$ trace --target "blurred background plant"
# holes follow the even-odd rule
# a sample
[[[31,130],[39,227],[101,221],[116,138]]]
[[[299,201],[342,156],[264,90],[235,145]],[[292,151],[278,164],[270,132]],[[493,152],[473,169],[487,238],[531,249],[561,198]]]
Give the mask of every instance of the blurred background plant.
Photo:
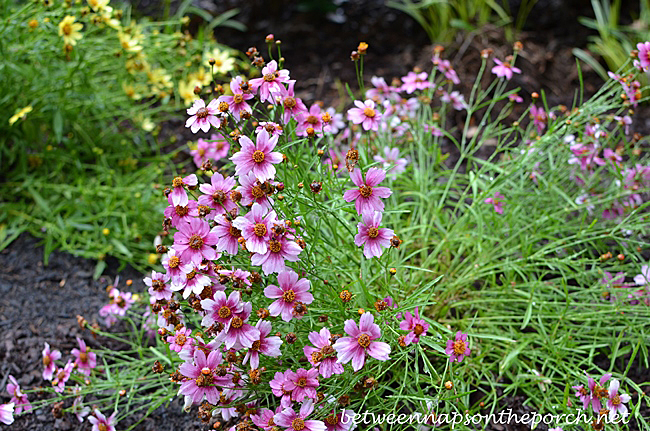
[[[174,144],[176,136],[162,136],[160,124],[177,117],[194,98],[194,87],[209,88],[213,75],[224,78],[232,71],[247,72],[248,66],[242,57],[226,46],[217,43],[212,34],[216,26],[227,26],[242,29],[242,25],[233,20],[236,10],[214,17],[184,1],[172,17],[167,6],[162,20],[136,19],[134,10],[127,2],[122,9],[106,0],[52,2],[43,0],[24,2],[1,0],[0,5],[0,50],[3,60],[0,66],[0,108],[5,118],[0,118],[0,164],[2,180],[0,187],[0,249],[4,248],[23,231],[44,238],[46,264],[48,254],[56,248],[75,254],[99,259],[97,274],[101,273],[107,254],[141,267],[150,263],[148,255],[157,232],[150,222],[149,212],[159,207],[162,175],[175,169],[172,159],[177,152],[160,149]],[[190,15],[199,17],[202,24],[189,33]],[[208,62],[208,58],[215,58],[213,69]]]

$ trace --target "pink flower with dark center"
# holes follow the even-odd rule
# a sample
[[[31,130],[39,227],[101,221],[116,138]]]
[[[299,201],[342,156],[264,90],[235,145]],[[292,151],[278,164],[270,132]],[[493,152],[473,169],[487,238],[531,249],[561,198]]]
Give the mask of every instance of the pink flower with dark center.
[[[380,257],[383,253],[382,247],[390,247],[390,240],[395,234],[393,230],[386,228],[380,228],[382,217],[382,212],[374,211],[376,212],[362,214],[362,222],[358,223],[358,234],[355,235],[354,242],[357,246],[364,246],[363,254],[368,259],[375,257]]]
[[[278,136],[270,136],[266,130],[262,130],[257,136],[255,145],[247,136],[241,136],[239,140],[242,149],[230,158],[235,164],[235,175],[239,176],[246,175],[251,171],[259,181],[264,181],[273,179],[277,170],[273,165],[282,162],[283,158],[281,153],[273,151],[277,144]]]
[[[612,374],[608,373],[601,377],[598,384],[591,376],[587,375],[588,381],[588,387],[590,391],[591,406],[594,412],[598,414],[602,408],[601,399],[608,397],[608,391],[602,386],[611,378]]]
[[[641,273],[635,276],[634,278],[634,282],[638,285],[645,285],[650,283],[650,266],[648,265],[642,265],[641,269]]]
[[[43,374],[43,380],[52,380],[53,374],[55,370],[56,366],[55,361],[61,359],[61,352],[57,350],[50,350],[50,345],[45,341],[45,347],[42,352],[42,362],[44,367]]]
[[[194,405],[201,403],[204,398],[211,404],[216,405],[219,401],[219,389],[216,385],[220,380],[214,375],[215,371],[223,361],[221,352],[217,350],[211,352],[207,355],[200,349],[196,349],[194,353],[194,363],[186,362],[180,365],[179,372],[188,379],[181,383],[178,394],[183,395]]]
[[[199,217],[198,205],[197,201],[191,200],[184,206],[173,206],[171,194],[168,199],[169,206],[164,211],[165,218],[171,219],[171,226],[176,228],[183,223],[189,223],[194,218]]]
[[[15,414],[19,414],[24,411],[25,413],[33,409],[26,395],[22,392],[20,387],[16,379],[11,375],[9,375],[9,382],[6,387],[7,391],[11,397],[10,402],[15,405]]]
[[[323,114],[319,104],[314,103],[308,110],[303,112],[296,118],[298,123],[296,130],[296,134],[299,136],[307,136],[307,129],[312,128],[317,135],[321,137],[325,126],[323,119]]]
[[[215,149],[211,142],[199,138],[197,142],[197,148],[194,150],[190,150],[190,154],[193,156],[193,160],[198,169],[200,168],[204,162],[211,159],[218,160],[215,153]],[[211,140],[217,135],[212,134]]]
[[[428,80],[428,75],[426,72],[422,72],[418,73],[411,71],[405,76],[401,78],[403,83],[400,89],[401,91],[405,91],[407,94],[411,94],[417,90],[423,90],[431,87],[432,85]]]
[[[508,97],[509,101],[513,102],[514,103],[521,103],[523,102],[523,98],[522,98],[516,93],[511,93],[513,94],[509,94]]]
[[[243,288],[252,286],[252,282],[248,279],[251,275],[250,271],[245,271],[239,268],[235,269],[234,267],[230,270],[223,269],[218,271],[219,276],[222,283],[232,282],[232,287],[238,290]],[[223,279],[226,278],[226,280]]]
[[[244,302],[240,312],[234,313],[233,317],[229,320],[224,329],[217,335],[216,339],[224,342],[226,349],[232,349],[239,350],[243,348],[251,348],[254,342],[260,338],[260,330],[248,323],[252,310],[252,304],[249,302]]]
[[[541,134],[546,127],[548,117],[544,107],[538,107],[535,105],[530,106],[530,116],[533,120],[535,126],[536,126],[538,134]]]
[[[162,260],[162,264],[165,269],[173,282],[183,279],[187,273],[191,272],[193,268],[192,264],[186,261],[181,261],[180,253],[177,252],[174,248],[170,248],[167,253],[163,256]]]
[[[243,359],[242,364],[246,364],[250,359],[250,365],[252,369],[257,369],[259,366],[259,355],[263,354],[270,357],[279,357],[281,354],[280,347],[283,342],[281,338],[277,336],[268,336],[271,332],[272,326],[270,322],[263,320],[259,320],[256,325],[256,327],[259,331],[259,338],[255,340]]]
[[[450,103],[455,110],[459,110],[467,109],[467,105],[464,99],[464,97],[461,93],[457,91],[453,91],[450,93],[448,93],[443,90],[443,94],[441,97],[441,101],[445,103]]]
[[[172,298],[173,293],[170,287],[170,276],[166,274],[159,273],[152,270],[151,277],[147,277],[143,279],[145,285],[149,287],[148,293],[157,300],[168,300]]]
[[[388,85],[383,77],[372,76],[371,80],[371,84],[375,87],[366,91],[366,99],[370,99],[376,101],[374,102],[380,103],[386,100],[394,100],[396,96],[398,90],[394,87]]]
[[[394,180],[398,174],[404,172],[408,163],[407,158],[399,158],[399,147],[391,148],[387,146],[384,149],[384,155],[375,155],[374,160],[383,164],[383,166],[387,173],[388,174],[392,175]]]
[[[330,118],[329,122],[325,122],[325,116],[323,116],[324,120],[324,125],[323,130],[333,135],[338,133],[338,132],[346,127],[346,123],[345,123],[343,118],[343,114],[336,112],[335,108],[330,107],[326,109],[326,113],[329,114]]]
[[[413,316],[409,311],[404,312],[404,320],[399,325],[400,329],[406,331],[410,331],[406,336],[404,341],[407,346],[413,342],[418,343],[420,339],[420,336],[426,335],[426,333],[430,325],[424,321],[419,315],[418,307],[415,307],[415,312]]]
[[[361,124],[364,130],[369,131],[369,130],[378,131],[382,114],[376,110],[375,102],[369,99],[364,102],[357,100],[354,101],[355,108],[349,109],[347,114],[348,120],[353,122],[353,124]]]
[[[258,410],[257,414],[252,414],[250,417],[252,421],[256,426],[261,428],[265,431],[271,431],[274,429],[275,425],[273,418],[275,414],[279,413],[284,409],[280,406],[274,411],[265,408]]]
[[[444,74],[446,79],[450,81],[456,85],[460,84],[460,80],[455,70],[453,69],[449,60],[443,60],[438,57],[437,59],[435,54],[432,60],[433,64]]]
[[[206,106],[205,102],[201,99],[197,99],[187,111],[187,114],[191,116],[186,122],[185,126],[190,128],[193,133],[197,133],[199,129],[206,133],[210,130],[211,125],[218,129],[221,127],[221,122],[217,116],[219,112],[218,107],[219,103],[215,98]]]
[[[447,343],[445,353],[450,356],[450,362],[461,362],[465,356],[469,356],[471,352],[468,345],[467,339],[468,335],[458,331],[455,336],[455,340],[448,340]]]
[[[356,425],[353,420],[355,412],[351,410],[344,410],[337,412],[336,410],[332,410],[330,415],[329,415],[324,419],[324,423],[327,431],[349,431],[355,429]]]
[[[594,168],[594,165],[603,166],[607,163],[598,156],[599,150],[598,144],[594,143],[587,143],[585,144],[580,143],[570,146],[570,149],[575,156],[568,160],[568,164],[579,164],[582,171]]]
[[[241,193],[242,197],[241,204],[244,206],[248,206],[254,203],[257,203],[267,210],[271,210],[274,201],[263,189],[263,183],[258,180],[253,172],[248,173],[239,177],[240,186],[236,190]]]
[[[77,341],[79,345],[79,349],[75,348],[70,352],[75,356],[75,363],[79,372],[87,376],[90,376],[91,370],[97,366],[96,355],[94,352],[90,352],[86,345],[84,340],[78,337],[77,336]]]
[[[630,395],[626,394],[618,394],[620,384],[619,380],[613,379],[610,383],[608,394],[608,397],[606,405],[609,412],[609,417],[610,421],[614,421],[618,414],[622,415],[624,419],[628,414],[627,406],[623,405],[631,400]]]
[[[115,417],[118,412],[115,412],[107,418],[97,409],[95,409],[93,415],[89,416],[88,420],[92,425],[92,431],[116,431],[114,424]]]
[[[283,133],[283,128],[280,124],[272,122],[260,122],[256,128],[254,133],[259,134],[262,130],[266,130],[270,136],[281,136]]]
[[[7,425],[11,425],[14,421],[14,416],[13,418],[15,404],[13,403],[10,403],[6,404],[1,404],[0,407],[0,422],[1,422]]]
[[[484,203],[491,204],[493,205],[494,209],[495,212],[499,214],[503,214],[503,206],[504,204],[502,200],[504,197],[499,191],[495,192],[494,197],[490,197],[484,200]]]
[[[286,376],[286,372],[279,372],[278,370],[275,374],[273,379],[269,382],[269,386],[270,386],[274,395],[281,398],[281,407],[286,408],[292,405],[291,396],[292,391],[286,389],[286,385],[288,384],[288,380]]]
[[[583,404],[583,409],[586,410],[591,401],[591,398],[590,391],[582,385],[571,386],[576,391],[574,396],[578,397]]]
[[[508,61],[502,62],[498,59],[494,57],[494,61],[497,65],[493,67],[491,71],[494,74],[498,77],[505,77],[508,81],[513,77],[513,73],[521,73],[520,69],[511,65]]]
[[[638,54],[639,65],[643,70],[647,70],[650,66],[650,42],[646,41],[647,42],[639,43],[637,44]]]
[[[288,382],[285,386],[286,390],[292,391],[291,397],[292,401],[302,402],[305,398],[314,399],[318,398],[316,389],[319,385],[318,376],[318,369],[314,368],[307,370],[300,368],[295,372],[291,370],[285,371],[285,376]]]
[[[384,208],[384,204],[380,199],[388,198],[393,192],[387,187],[376,187],[386,178],[386,173],[382,169],[376,168],[370,168],[366,174],[366,180],[364,181],[360,168],[355,168],[350,174],[351,179],[358,189],[352,189],[345,192],[343,197],[346,202],[350,202],[355,201],[355,208],[359,214],[371,214],[375,211],[383,212]]]
[[[283,96],[287,89],[281,83],[289,83],[290,79],[290,74],[287,69],[277,70],[278,65],[276,61],[272,59],[262,70],[262,77],[250,80],[249,83],[254,92],[259,92],[260,100],[263,102],[267,101],[270,103],[275,104],[276,102],[275,98]]]
[[[201,301],[201,306],[207,313],[202,320],[201,325],[206,328],[217,322],[225,325],[229,323],[235,315],[241,313],[244,305],[241,299],[240,293],[238,291],[234,291],[227,297],[223,291],[218,291],[214,294],[213,299],[205,299]]]
[[[203,259],[210,260],[214,260],[218,258],[217,252],[212,246],[216,245],[218,238],[215,234],[210,231],[210,227],[207,221],[195,218],[188,223],[184,223],[179,226],[179,231],[174,234],[174,249],[180,254],[180,258],[184,261],[190,262],[196,265],[200,265]]]
[[[250,211],[244,216],[237,217],[232,223],[233,226],[240,230],[246,242],[246,247],[248,251],[255,253],[259,253],[263,254],[267,252],[268,248],[268,243],[272,234],[271,226],[277,222],[276,211],[267,212],[259,203],[254,203]]]
[[[276,316],[281,315],[283,320],[287,322],[294,318],[301,319],[300,315],[294,315],[294,307],[298,301],[307,305],[312,303],[314,299],[312,294],[309,292],[310,286],[310,282],[305,278],[299,279],[299,275],[292,270],[288,270],[279,273],[277,278],[279,286],[271,285],[267,286],[264,291],[264,295],[270,299],[277,299],[269,307],[270,316]]]
[[[351,361],[354,372],[359,370],[364,366],[367,354],[380,361],[387,361],[391,350],[390,346],[384,342],[374,341],[381,337],[381,331],[379,325],[374,323],[374,317],[372,313],[367,312],[362,315],[358,327],[354,320],[350,319],[345,321],[344,330],[349,336],[338,339],[333,346],[337,352],[338,358],[338,363],[344,364]]]
[[[328,328],[324,327],[318,332],[310,332],[308,336],[309,341],[316,347],[308,346],[304,346],[303,351],[309,362],[315,369],[317,369],[322,377],[328,378],[335,374],[342,374],[344,370],[343,366],[337,362],[336,350],[332,347],[331,334]]]
[[[229,177],[224,177],[219,173],[213,173],[210,184],[205,183],[200,185],[199,190],[205,194],[198,197],[198,204],[208,206],[213,209],[207,218],[211,219],[218,215],[235,210],[238,206],[231,200],[231,193],[236,184],[235,178]]]
[[[191,174],[183,178],[179,176],[175,177],[172,182],[172,190],[169,196],[171,200],[170,204],[174,206],[187,206],[189,200],[186,192],[184,188],[185,186],[192,187],[198,185],[198,180],[195,174]]]
[[[227,103],[229,107],[229,111],[238,122],[240,119],[241,112],[245,112],[252,113],[252,108],[248,105],[247,101],[255,97],[251,94],[247,94],[242,90],[241,85],[243,80],[241,76],[237,76],[231,80],[230,85],[232,96],[226,95],[220,96],[217,101],[219,103],[223,102]]]
[[[283,122],[285,125],[289,123],[292,117],[298,120],[302,113],[304,113],[308,111],[305,105],[301,99],[295,97],[294,90],[295,81],[290,81],[287,89],[285,93],[282,97],[281,103],[282,103],[284,109],[283,114]]]
[[[265,254],[255,253],[251,258],[252,265],[261,266],[265,276],[274,273],[278,273],[286,269],[285,261],[295,262],[300,260],[298,256],[303,250],[296,242],[283,237],[272,236],[268,244],[268,248]]]
[[[187,328],[182,328],[177,330],[173,336],[169,336],[165,339],[170,345],[170,350],[177,352],[186,349],[191,349],[194,343],[194,339],[191,337],[192,333],[191,329]]]
[[[132,292],[121,292],[116,288],[112,288],[109,293],[109,304],[102,307],[99,311],[99,315],[106,318],[105,321],[106,326],[110,327],[114,323],[117,321],[117,316],[124,316],[127,311],[135,301],[132,296]]]
[[[302,404],[298,414],[291,408],[285,408],[282,412],[275,415],[274,418],[274,422],[288,431],[326,431],[326,426],[321,420],[308,420],[307,418],[314,410],[313,402],[311,400],[307,400]]]
[[[223,215],[219,215],[215,217],[215,221],[217,224],[212,231],[219,238],[216,246],[218,251],[224,251],[229,254],[234,255],[238,254],[239,245],[238,240],[241,236],[241,231],[232,225],[231,221]]]
[[[56,392],[59,393],[63,392],[66,383],[70,377],[71,373],[74,368],[74,363],[68,360],[64,368],[57,368],[56,372],[55,372],[52,380],[52,384]]]

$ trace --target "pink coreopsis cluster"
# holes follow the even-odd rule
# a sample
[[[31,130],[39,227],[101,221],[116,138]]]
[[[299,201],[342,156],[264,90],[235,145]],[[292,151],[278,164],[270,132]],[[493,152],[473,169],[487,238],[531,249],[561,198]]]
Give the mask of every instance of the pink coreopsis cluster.
[[[602,376],[597,383],[592,377],[585,373],[588,383],[586,388],[584,385],[578,385],[571,387],[576,391],[575,395],[582,403],[583,410],[587,410],[590,405],[594,413],[601,414],[601,411],[604,407],[608,412],[609,420],[613,422],[619,414],[624,417],[628,415],[628,411],[625,405],[631,399],[630,395],[623,393],[619,393],[620,387],[620,381],[616,379],[611,380],[608,388],[604,387],[605,383],[611,379],[612,374],[608,373]]]

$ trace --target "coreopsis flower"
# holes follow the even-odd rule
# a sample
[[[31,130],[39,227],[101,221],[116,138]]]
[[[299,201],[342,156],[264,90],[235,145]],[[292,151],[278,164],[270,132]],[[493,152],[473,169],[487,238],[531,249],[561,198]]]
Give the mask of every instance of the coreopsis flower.
[[[78,337],[77,336],[77,341],[79,345],[79,348],[73,348],[71,352],[74,357],[75,355],[75,365],[77,366],[77,370],[82,374],[90,377],[91,370],[97,366],[97,361],[96,354],[88,349],[84,340]]]
[[[208,327],[217,322],[223,324],[224,326],[230,322],[234,315],[242,312],[244,304],[241,300],[241,295],[239,291],[234,291],[227,297],[223,291],[216,291],[212,299],[205,299],[201,301],[201,305],[207,314],[202,318],[201,326]]]
[[[511,65],[508,61],[504,62],[494,57],[494,62],[497,64],[490,71],[498,77],[505,77],[507,81],[513,77],[513,73],[521,73],[520,69]]]
[[[9,375],[9,382],[6,387],[7,391],[11,397],[10,402],[15,405],[15,409],[14,413],[19,414],[24,411],[25,412],[32,410],[32,407],[26,395],[22,392],[20,387],[16,379],[11,375]]]
[[[288,384],[288,380],[286,376],[286,372],[281,372],[277,371],[272,379],[269,383],[273,394],[278,397],[281,397],[281,407],[286,408],[292,405],[293,403],[291,400],[291,391],[286,389],[286,385]]]
[[[467,105],[462,94],[458,91],[453,91],[449,93],[443,91],[443,95],[441,97],[441,101],[445,103],[451,103],[455,110],[459,110],[467,109]]]
[[[538,134],[541,134],[546,127],[548,117],[544,107],[538,107],[535,105],[530,106],[530,116],[533,120],[535,126],[536,126]]]
[[[219,401],[219,389],[215,384],[218,380],[214,373],[219,366],[224,361],[221,352],[217,350],[211,351],[206,358],[206,353],[200,349],[196,349],[193,358],[193,363],[190,361],[181,364],[179,368],[180,373],[188,379],[181,383],[178,394],[183,395],[193,404],[200,404],[204,398],[211,404],[216,405]]]
[[[178,92],[185,106],[191,106],[194,102],[200,98],[195,92],[196,82],[190,81],[180,80],[178,83]]]
[[[641,273],[635,276],[634,278],[634,282],[638,285],[645,285],[650,283],[650,266],[648,265],[642,265],[641,269]]]
[[[647,42],[639,43],[637,44],[638,54],[639,65],[643,70],[647,70],[650,66],[650,42],[646,41]]]
[[[276,103],[276,96],[282,97],[286,90],[283,83],[288,83],[290,80],[289,72],[287,69],[277,70],[278,66],[276,61],[272,59],[262,70],[262,78],[251,79],[249,83],[255,93],[259,92],[260,100],[263,102]]]
[[[369,130],[378,131],[382,114],[376,110],[375,102],[369,99],[364,102],[357,100],[354,101],[355,108],[348,109],[347,116],[348,120],[355,124],[361,124],[364,130],[369,131]]]
[[[14,115],[11,116],[9,120],[9,124],[10,126],[14,124],[20,119],[24,119],[33,109],[31,105],[30,105],[23,108],[17,110]]]
[[[92,431],[115,431],[114,422],[117,412],[115,412],[111,415],[108,418],[97,409],[95,409],[92,415],[88,417],[88,421],[92,424]]]
[[[619,380],[613,379],[610,383],[606,405],[609,412],[609,417],[610,421],[614,421],[616,417],[619,413],[625,418],[628,413],[627,407],[623,404],[630,401],[631,397],[627,394],[618,394],[620,384]]]
[[[239,177],[240,186],[236,190],[242,195],[241,202],[242,205],[247,206],[257,202],[259,204],[264,208],[268,210],[272,210],[273,200],[265,191],[262,187],[263,183],[258,180],[253,172],[249,172],[247,175],[243,175]]]
[[[308,346],[304,346],[303,351],[309,362],[315,369],[317,369],[322,377],[328,378],[335,374],[342,374],[344,370],[343,366],[337,362],[336,350],[332,347],[331,334],[328,328],[324,327],[318,332],[310,332],[308,336],[309,341],[316,347]]]
[[[288,124],[292,117],[296,119],[300,118],[301,114],[308,111],[303,101],[299,98],[295,97],[294,89],[295,81],[289,81],[287,90],[285,92],[281,97],[281,103],[283,107],[283,122],[285,125]]]
[[[198,206],[200,204],[193,200],[188,200],[187,204],[182,206],[180,205],[175,206],[173,203],[171,193],[168,197],[169,206],[165,208],[164,213],[165,218],[171,219],[171,226],[175,228],[182,224],[190,222],[193,218],[199,217]]]
[[[336,112],[335,108],[329,107],[325,111],[330,117],[330,121],[324,125],[323,130],[334,135],[338,133],[338,132],[346,127],[346,124],[343,119],[343,114]]]
[[[405,171],[408,162],[406,158],[399,158],[399,147],[391,148],[387,146],[384,149],[384,155],[375,155],[374,160],[383,164],[384,169],[386,170],[387,174],[392,176],[394,180],[398,174]]]
[[[53,374],[55,370],[56,366],[55,361],[61,359],[61,352],[58,350],[51,350],[49,344],[45,341],[45,346],[42,352],[42,360],[44,368],[42,375],[44,380],[52,380]]]
[[[325,125],[322,118],[322,111],[320,105],[315,102],[309,109],[302,112],[300,114],[296,119],[298,123],[296,130],[296,134],[299,136],[307,136],[307,129],[311,127],[317,136],[321,136]]]
[[[242,363],[245,364],[250,360],[250,365],[252,369],[257,369],[259,366],[259,355],[263,354],[270,357],[279,357],[281,354],[280,347],[283,342],[281,338],[277,336],[268,336],[271,332],[272,326],[270,322],[263,320],[259,320],[256,325],[256,327],[259,331],[259,338],[255,340],[243,359]]]
[[[257,266],[261,265],[265,276],[274,273],[278,273],[286,269],[285,261],[296,262],[300,260],[298,256],[303,250],[296,242],[284,236],[272,236],[268,244],[267,252],[263,253],[255,253],[251,258],[251,263]]]
[[[156,272],[153,269],[150,277],[145,277],[143,281],[148,288],[148,293],[156,300],[171,300],[173,293],[170,287],[170,275]]]
[[[387,361],[391,350],[389,345],[385,342],[375,341],[381,337],[381,331],[379,325],[374,323],[374,317],[372,313],[367,312],[362,315],[358,327],[354,320],[350,319],[345,321],[344,329],[348,337],[343,337],[338,339],[333,346],[337,353],[338,359],[338,363],[344,364],[351,361],[354,372],[359,370],[364,366],[366,359],[366,354],[378,360]]]
[[[395,234],[393,230],[386,228],[380,228],[382,217],[382,213],[376,210],[374,213],[362,213],[362,222],[358,223],[358,233],[354,239],[355,246],[364,246],[363,255],[370,260],[373,257],[381,257],[383,251],[382,247],[387,248],[391,246],[391,239]]]
[[[411,71],[405,76],[401,78],[403,83],[399,90],[404,91],[408,94],[411,94],[417,90],[423,90],[429,88],[433,85],[428,81],[428,75],[426,72],[422,72],[418,73]]]
[[[370,99],[380,103],[386,100],[394,100],[396,97],[398,89],[394,87],[388,85],[383,77],[372,76],[371,80],[371,84],[375,87],[367,90],[365,95],[366,99]]]
[[[264,295],[270,299],[276,299],[268,308],[271,316],[276,316],[281,315],[282,319],[287,322],[294,318],[300,319],[301,315],[294,315],[294,307],[298,301],[307,305],[312,303],[314,299],[313,295],[309,292],[310,286],[310,282],[305,278],[299,279],[299,275],[292,270],[288,270],[279,273],[277,278],[279,286],[271,285],[267,286],[264,290]]]
[[[91,410],[90,407],[86,406],[81,407],[80,405],[83,401],[83,396],[79,395],[74,399],[72,407],[72,411],[75,415],[79,422],[79,424],[83,422],[85,417],[89,414]],[[76,385],[73,389],[73,394],[78,394],[80,391],[80,386]]]
[[[288,431],[326,431],[326,426],[321,420],[308,420],[307,418],[314,410],[313,402],[311,400],[307,400],[302,404],[298,413],[297,414],[293,408],[285,408],[282,412],[275,415],[274,420],[275,424],[284,428]]]
[[[595,165],[602,166],[606,165],[606,163],[602,158],[598,157],[599,149],[598,144],[594,143],[580,143],[570,146],[570,150],[575,155],[568,160],[568,164],[579,164],[582,171],[592,169]]]
[[[260,338],[260,330],[248,323],[252,310],[252,305],[249,301],[242,304],[242,308],[240,312],[234,313],[233,317],[229,320],[224,329],[217,335],[216,339],[224,342],[226,349],[236,348],[237,351],[243,348],[251,348],[254,342]]]
[[[212,246],[216,245],[218,238],[211,230],[207,221],[195,218],[188,223],[181,223],[178,231],[174,235],[174,249],[179,253],[182,260],[199,265],[203,259],[209,260],[214,260],[218,257],[216,251]]]
[[[183,327],[176,331],[173,336],[169,336],[165,339],[169,345],[170,350],[177,352],[177,353],[185,349],[191,349],[194,343],[194,339],[191,337],[192,333],[191,329]]]
[[[291,391],[291,397],[292,401],[302,402],[305,398],[312,399],[317,399],[317,393],[316,389],[319,385],[318,376],[318,371],[315,367],[308,370],[301,368],[295,371],[290,370],[286,370],[285,375],[287,382],[284,387],[285,390]]]
[[[109,304],[105,305],[99,310],[99,314],[101,317],[105,317],[105,324],[109,327],[117,321],[117,316],[124,316],[127,311],[135,301],[131,292],[120,292],[120,290],[116,288],[112,288],[109,292]]]
[[[210,159],[218,160],[215,153],[216,153],[215,148],[212,143],[205,140],[200,137],[197,142],[196,149],[191,149],[189,153],[193,156],[193,160],[198,169],[203,165],[203,163]],[[214,133],[211,137],[211,139],[215,139],[216,135]]]
[[[513,102],[514,103],[521,103],[523,102],[523,98],[516,93],[511,93],[513,94],[509,94],[508,97],[509,101]]]
[[[186,299],[193,293],[196,295],[200,295],[203,291],[205,287],[210,286],[212,282],[209,276],[204,273],[205,269],[205,266],[193,266],[193,269],[179,278],[172,282],[170,289],[174,292],[183,290],[183,298]]]
[[[72,371],[75,365],[72,361],[68,360],[65,366],[62,368],[57,367],[52,380],[52,384],[54,388],[56,393],[63,393],[64,389],[66,383],[69,379]]]
[[[259,427],[266,431],[272,431],[275,426],[273,419],[275,414],[279,413],[283,410],[283,406],[278,406],[275,411],[275,412],[269,409],[259,409],[256,414],[252,414],[250,417],[254,424]]]
[[[219,238],[216,246],[218,251],[222,251],[232,255],[238,254],[239,244],[238,240],[241,236],[241,231],[232,225],[231,221],[223,215],[218,215],[214,220],[217,224],[213,229],[214,234]]]
[[[445,353],[450,356],[450,362],[461,362],[465,356],[469,356],[471,352],[468,345],[467,339],[468,335],[458,331],[455,336],[455,340],[448,340],[446,346]]]
[[[207,218],[211,219],[218,215],[238,209],[237,205],[231,200],[231,193],[236,184],[235,178],[229,177],[225,177],[219,173],[213,173],[210,183],[204,183],[200,185],[199,190],[204,194],[198,197],[198,205],[202,205],[209,206],[212,210]]]
[[[173,282],[177,282],[186,277],[184,276],[193,270],[193,265],[186,259],[181,260],[180,252],[179,254],[172,246],[163,257],[161,262],[167,273]]]
[[[356,424],[354,423],[353,419],[355,415],[354,411],[350,410],[342,410],[337,413],[336,410],[332,410],[330,415],[324,418],[324,423],[326,427],[326,431],[350,431],[356,428]]]
[[[453,69],[449,60],[441,60],[435,61],[433,58],[432,60],[435,66],[444,74],[446,79],[450,81],[456,85],[460,84],[460,80],[455,70]]]
[[[63,36],[64,44],[73,46],[83,37],[80,31],[83,27],[83,24],[75,22],[76,18],[77,17],[68,15],[64,17],[62,21],[58,24],[59,30],[59,36]]]
[[[485,198],[484,203],[491,204],[493,205],[494,211],[498,214],[503,214],[503,206],[504,204],[502,200],[504,197],[499,191],[495,192],[494,197]]]
[[[277,123],[273,122],[260,122],[256,128],[255,131],[256,134],[260,133],[263,129],[267,131],[270,136],[281,136],[283,133],[283,129],[281,125]]]
[[[259,181],[264,181],[273,179],[275,175],[276,171],[273,165],[282,162],[283,158],[282,154],[272,150],[276,147],[278,140],[278,136],[270,136],[266,130],[262,130],[257,136],[255,145],[248,136],[241,136],[239,140],[242,149],[230,158],[235,164],[235,175],[239,176],[246,175],[251,171]]]
[[[630,132],[630,125],[631,125],[633,121],[631,117],[628,115],[626,115],[622,117],[618,116],[614,116],[613,119],[618,122],[618,124],[624,128],[624,132],[627,136]]]
[[[254,203],[250,211],[244,216],[237,217],[232,223],[234,227],[240,230],[242,235],[246,242],[246,248],[251,252],[264,254],[268,249],[268,243],[271,237],[272,233],[271,227],[277,222],[277,217],[274,210],[269,212],[258,203]]]
[[[591,401],[591,395],[589,390],[582,385],[571,386],[576,391],[575,394],[583,404],[583,409],[586,410],[589,405]]]
[[[7,425],[11,425],[14,421],[14,416],[13,418],[15,405],[14,403],[8,403],[6,404],[0,404],[0,422],[1,422]]]
[[[254,97],[251,93],[246,93],[242,90],[241,85],[243,80],[241,76],[237,76],[231,80],[230,87],[233,96],[227,95],[223,95],[218,98],[218,102],[224,102],[228,104],[228,110],[238,122],[241,117],[242,112],[252,113],[252,109],[246,101]]]
[[[222,50],[218,48],[214,48],[213,50],[205,53],[204,58],[204,63],[208,68],[208,70],[212,70],[215,74],[220,74],[224,75],[233,70],[235,65],[235,60],[230,54],[227,50]],[[210,64],[210,59],[214,59],[214,65]]]
[[[193,134],[201,130],[206,134],[210,129],[211,125],[218,129],[221,125],[220,119],[216,116],[219,112],[217,99],[213,99],[206,107],[205,101],[201,99],[197,99],[190,108],[187,109],[187,113],[190,117],[186,121],[185,127],[189,127]]]
[[[185,187],[195,187],[198,183],[198,179],[194,173],[183,178],[179,176],[174,178],[172,182],[172,190],[169,196],[172,200],[171,204],[175,206],[187,206],[189,199],[185,190]]]
[[[345,191],[343,198],[347,202],[355,201],[355,208],[359,214],[371,214],[375,211],[383,212],[384,208],[384,204],[380,199],[388,198],[393,192],[387,187],[376,187],[386,178],[386,172],[381,169],[372,167],[367,172],[365,182],[359,168],[355,168],[350,174],[351,181],[359,188]]]
[[[420,336],[425,335],[430,325],[424,321],[419,315],[418,307],[415,307],[415,311],[413,316],[409,311],[404,312],[404,320],[399,325],[400,329],[405,331],[409,331],[404,340],[405,344],[408,345],[413,342],[418,343],[420,339]]]

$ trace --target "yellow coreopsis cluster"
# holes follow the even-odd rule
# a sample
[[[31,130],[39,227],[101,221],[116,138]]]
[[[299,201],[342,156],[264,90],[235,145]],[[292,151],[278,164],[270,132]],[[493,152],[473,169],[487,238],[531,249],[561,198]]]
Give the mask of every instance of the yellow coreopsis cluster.
[[[73,46],[83,37],[80,31],[83,27],[83,24],[75,22],[76,18],[73,16],[65,16],[59,24],[59,35],[63,37],[65,44]]]

